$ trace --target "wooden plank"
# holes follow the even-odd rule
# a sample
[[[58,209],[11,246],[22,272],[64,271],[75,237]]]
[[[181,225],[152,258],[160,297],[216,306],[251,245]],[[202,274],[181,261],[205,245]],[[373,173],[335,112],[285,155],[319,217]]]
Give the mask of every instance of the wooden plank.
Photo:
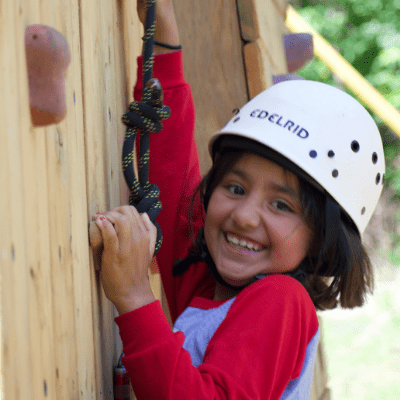
[[[270,61],[270,58],[264,46],[262,40],[258,39],[256,41],[247,43],[244,47],[244,56],[249,96],[250,99],[265,90],[272,85],[273,68]]]
[[[254,41],[260,37],[260,33],[259,22],[257,15],[257,10],[255,1],[249,0],[237,0],[240,25],[241,35],[246,42],[250,42]]]
[[[91,277],[94,273],[89,257],[87,225],[88,218],[86,178],[84,171],[86,170],[83,116],[83,100],[81,54],[81,44],[79,11],[80,1],[74,0],[69,3],[62,3],[66,36],[74,54],[72,59],[67,78],[67,106],[66,131],[69,139],[68,166],[70,173],[70,208],[71,212],[70,223],[70,252],[75,304],[74,310],[75,322],[75,342],[77,381],[73,382],[69,376],[69,382],[64,383],[75,389],[80,399],[96,399],[97,377],[95,373],[95,345],[93,324],[94,310],[92,303],[91,282]]]
[[[26,267],[26,258],[24,208],[22,161],[20,149],[23,133],[29,130],[28,86],[26,73],[20,78],[18,66],[24,61],[24,48],[18,45],[21,35],[22,26],[17,3],[11,0],[5,0],[0,3],[0,62],[1,70],[5,77],[0,86],[0,103],[3,114],[0,126],[0,182],[2,189],[0,193],[0,220],[2,228],[0,232],[1,266],[1,303],[14,306],[2,307],[2,326],[1,339],[3,390],[4,399],[32,399],[32,385],[29,361],[29,344],[28,279],[28,275]]]
[[[4,394],[6,398],[109,398],[112,394],[112,365],[115,360],[115,352],[112,344],[115,340],[114,310],[101,293],[97,277],[89,263],[87,228],[88,212],[92,209],[98,210],[98,197],[107,209],[119,204],[120,153],[124,131],[119,119],[126,106],[124,52],[121,25],[121,4],[109,2],[100,9],[95,27],[99,31],[94,43],[94,58],[83,57],[86,63],[86,88],[94,89],[86,93],[85,108],[93,107],[93,117],[85,121],[86,132],[94,133],[85,154],[82,87],[80,22],[82,15],[92,14],[92,9],[79,13],[79,2],[46,1],[14,2],[8,0],[1,3],[1,66],[8,78],[1,87],[1,104],[8,118],[3,117],[1,131],[1,184],[4,189],[0,195],[2,225],[8,228],[1,231],[1,304],[14,304],[2,313],[2,359],[5,376]],[[66,36],[73,56],[67,79],[67,118],[61,125],[31,130],[24,43],[24,28],[31,23],[41,23],[53,26]],[[94,205],[88,207],[86,201],[85,156],[91,155],[88,181],[99,172],[99,179],[88,189],[97,192],[88,199]],[[92,38],[91,31],[82,28],[83,40],[88,46]],[[138,43],[134,48],[137,54],[129,59],[135,59],[131,81],[135,80],[136,56],[141,49]],[[101,96],[96,102],[96,88],[100,88]],[[93,74],[93,65],[99,69]],[[98,156],[97,147],[103,149]],[[93,330],[93,318],[96,326]]]
[[[124,72],[125,81],[126,99],[128,103],[133,101],[133,88],[136,81],[137,65],[137,58],[141,53],[142,46],[143,42],[141,38],[144,34],[142,25],[137,17],[136,4],[135,2],[128,2],[119,0],[119,12],[122,19],[123,35],[123,39],[122,41],[123,45],[124,63],[125,67]],[[123,138],[124,135],[120,137]]]
[[[52,326],[53,336],[53,358],[51,362],[52,376],[54,387],[54,396],[59,399],[77,397],[78,392],[69,385],[69,381],[77,381],[76,356],[75,320],[74,316],[75,304],[72,273],[70,239],[70,218],[71,212],[69,187],[71,178],[69,168],[69,137],[65,121],[58,125],[52,125],[46,128],[43,133],[46,141],[46,151],[48,190],[47,189],[48,205],[47,209],[49,228],[49,264],[51,268],[49,275],[51,280],[52,312],[49,322]],[[58,1],[41,1],[40,6],[40,22],[46,25],[50,25],[65,35],[62,22],[62,4]]]
[[[137,70],[137,58],[140,54],[142,46],[142,42],[141,38],[144,34],[142,26],[137,16],[136,8],[136,4],[133,2],[120,1],[119,4],[119,11],[122,18],[123,40],[124,67],[125,89],[125,97],[127,106],[133,99],[133,88],[136,82]],[[121,204],[129,204],[129,191],[122,172],[121,170],[120,179],[120,192]],[[119,138],[119,148],[122,149],[125,135],[125,131],[123,131]],[[134,153],[134,161],[135,171],[137,171],[136,162],[136,156]]]
[[[56,398],[64,399],[73,398],[95,398],[96,377],[94,367],[94,344],[93,335],[87,334],[93,332],[93,311],[91,305],[91,290],[87,230],[87,216],[86,193],[82,95],[78,1],[63,2],[57,1],[41,1],[41,22],[54,27],[64,34],[70,44],[72,60],[67,72],[66,88],[67,102],[67,118],[57,126],[51,126],[46,129],[48,172],[49,189],[48,194],[49,201],[50,239],[51,273],[53,292],[53,316],[52,320],[55,344],[53,364]]]
[[[88,209],[88,214],[93,215],[98,211],[106,211],[109,207],[107,192],[109,172],[107,162],[106,129],[108,113],[104,83],[105,79],[104,68],[109,61],[108,42],[106,32],[102,31],[107,24],[108,15],[105,14],[104,2],[99,3],[95,8],[88,2],[82,2],[80,9],[80,18],[83,74],[83,96],[86,166]],[[113,315],[113,311],[101,289],[98,275],[91,272],[95,353],[95,364],[97,380],[96,398],[101,399],[108,398],[110,394],[111,376],[111,367],[114,350],[113,340],[109,343],[109,347],[103,352],[102,340],[112,337],[112,330],[111,323]],[[103,367],[108,364],[110,369],[108,374],[103,374]]]
[[[85,117],[84,121],[86,142],[88,214],[93,216],[96,211],[103,211],[120,205],[121,157],[122,142],[125,130],[120,118],[127,106],[127,91],[125,81],[125,66],[134,56],[124,57],[125,49],[123,39],[123,23],[124,19],[121,15],[122,6],[120,2],[101,2],[94,8],[86,2],[81,4],[82,54]],[[95,320],[96,356],[97,373],[101,380],[98,384],[98,398],[110,398],[112,394],[112,365],[116,365],[117,357],[115,340],[114,309],[99,286],[98,275],[92,276],[94,313]],[[129,31],[133,29],[131,24],[126,24]],[[138,48],[136,54],[140,54]]]
[[[29,106],[26,81],[26,63],[24,57],[24,37],[25,25],[39,20],[37,3],[13,3],[13,10],[3,13],[8,17],[13,16],[11,24],[16,29],[5,37],[16,37],[14,45],[17,56],[16,62],[11,64],[12,56],[7,60],[16,72],[17,79],[7,99],[7,105],[14,96],[18,105],[13,109],[21,111],[19,115],[9,114],[15,121],[19,121],[20,131],[15,131],[16,145],[9,149],[11,154],[18,152],[19,165],[12,165],[20,170],[17,174],[11,169],[13,175],[21,176],[20,185],[20,203],[14,197],[11,202],[13,210],[16,204],[23,204],[18,214],[23,217],[23,229],[17,240],[19,243],[12,244],[12,259],[22,261],[17,279],[14,283],[8,275],[7,283],[3,282],[3,287],[22,289],[22,293],[18,291],[18,298],[6,303],[16,305],[12,311],[17,319],[9,326],[14,332],[27,332],[28,336],[12,351],[12,358],[18,361],[17,370],[9,369],[15,373],[11,384],[11,398],[41,398],[55,396],[55,372],[52,367],[54,354],[54,334],[52,320],[53,300],[52,296],[50,230],[47,195],[49,186],[47,172],[48,164],[45,129],[34,130],[30,128]],[[13,232],[19,219],[12,211],[9,223]],[[16,381],[15,376],[23,377],[22,385],[12,385]],[[24,366],[29,367],[29,376],[23,376]],[[30,394],[21,394],[24,388],[28,388]],[[28,360],[21,360],[23,350]],[[5,348],[10,343],[5,342]],[[9,180],[13,182],[14,176]],[[20,312],[22,307],[25,312]],[[6,394],[10,391],[5,389]]]
[[[284,19],[285,1],[281,1],[243,0],[238,0],[238,6],[242,37],[245,41],[252,42],[262,39],[263,47],[269,56],[269,60],[272,65],[274,75],[287,73],[287,67],[286,56],[283,44],[283,37],[285,30]]]
[[[52,271],[50,251],[50,223],[48,210],[49,204],[47,195],[49,187],[47,172],[48,166],[46,152],[46,133],[44,128],[26,131],[21,146],[21,151],[23,162],[24,188],[24,199],[31,198],[24,203],[25,212],[25,234],[27,261],[30,276],[29,285],[29,299],[30,359],[33,387],[33,398],[38,399],[55,396],[55,371],[52,367],[54,358],[54,327],[52,323],[53,298],[52,293]]]
[[[280,14],[279,30],[285,29],[280,22],[285,21],[287,10],[289,4],[289,0],[272,0],[265,2],[261,2],[258,0],[237,0],[242,37],[246,41],[253,41],[262,36],[263,28],[260,24],[261,22],[260,13],[265,15],[267,19],[277,19],[277,13]],[[268,26],[272,26],[270,22]]]
[[[213,132],[223,127],[232,116],[232,112],[235,108],[239,108],[247,102],[247,91],[244,67],[237,9],[235,0],[206,0],[199,2],[174,0],[175,8],[183,51],[185,76],[192,88],[196,110],[196,138],[199,152],[201,168],[203,174],[210,167],[211,163],[207,148],[208,140]]]
[[[86,334],[92,331],[92,311],[90,304],[90,274],[96,283],[94,271],[89,269],[86,222],[87,218],[85,191],[84,168],[83,134],[79,31],[77,4],[71,6],[75,13],[73,17],[76,25],[66,17],[68,5],[64,4],[63,12],[60,13],[61,2],[48,6],[41,2],[42,15],[35,22],[51,23],[68,37],[67,26],[78,51],[74,55],[75,65],[68,94],[68,109],[75,109],[75,114],[57,127],[32,131],[30,139],[23,149],[30,147],[31,154],[23,158],[26,179],[23,183],[35,198],[22,206],[29,208],[27,224],[34,229],[22,229],[34,244],[29,247],[30,257],[36,262],[31,269],[32,288],[23,292],[30,293],[30,312],[33,322],[26,318],[25,323],[33,339],[25,354],[30,357],[30,362],[18,363],[32,367],[32,379],[25,378],[25,382],[35,381],[34,396],[38,398],[48,395],[54,398],[77,398],[81,395],[88,399],[90,394],[95,393],[93,360],[86,353],[93,354],[93,338]],[[115,334],[111,318],[106,317],[102,308],[105,321],[101,325],[105,348],[113,339]],[[110,17],[109,40],[122,41],[112,30],[119,29],[115,14],[110,14],[107,9],[104,13]],[[117,67],[105,80],[111,86],[121,87],[118,77],[123,75]],[[101,130],[108,133],[101,138],[105,141],[115,134],[111,123],[112,107],[108,107],[108,128]],[[112,174],[119,171],[119,157],[114,157],[108,172],[108,179],[115,179]],[[111,372],[111,362],[104,366],[107,375],[108,385],[107,398],[112,391]],[[118,183],[108,197],[111,204],[118,195]],[[97,356],[99,382],[104,375],[101,361]],[[117,153],[116,138],[108,146],[110,152]],[[110,89],[116,98],[124,102],[123,96]],[[104,349],[97,345],[97,355],[104,353]],[[26,81],[26,67],[23,61],[23,72]],[[111,328],[104,334],[106,323]],[[40,202],[42,210],[35,210]],[[120,54],[116,54],[115,59],[121,60]],[[79,358],[77,371],[75,357]],[[66,308],[72,312],[61,313]],[[98,286],[94,286],[96,298]],[[113,48],[119,47],[113,42]],[[105,395],[101,388],[100,395]],[[101,195],[107,196],[104,190]],[[108,55],[112,58],[112,50]]]
[[[30,333],[29,340],[29,364],[31,372],[32,392],[32,397],[36,399],[55,396],[55,372],[52,367],[54,354],[54,334],[52,322],[52,294],[50,252],[49,242],[50,238],[47,191],[48,191],[46,144],[45,129],[33,129],[28,126],[23,131],[23,138],[20,149],[22,161],[23,189],[24,201],[24,228],[26,261],[25,268],[25,274],[28,278],[28,303],[27,307],[29,312],[28,327]],[[24,41],[25,27],[40,20],[40,11],[38,2],[25,2],[19,1],[15,3],[16,13],[19,17],[17,35],[17,45],[24,54]],[[21,57],[17,65],[19,78],[26,79],[26,61]],[[28,125],[30,118],[28,113],[25,117]],[[25,108],[30,104],[25,97]]]

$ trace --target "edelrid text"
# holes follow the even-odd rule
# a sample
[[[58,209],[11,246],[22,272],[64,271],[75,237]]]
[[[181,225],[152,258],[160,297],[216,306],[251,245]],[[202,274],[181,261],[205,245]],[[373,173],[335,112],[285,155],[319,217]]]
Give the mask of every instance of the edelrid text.
[[[290,132],[295,134],[299,137],[304,139],[308,137],[309,135],[308,131],[299,125],[294,122],[275,113],[269,113],[265,110],[256,109],[250,113],[250,117],[268,120],[270,122],[282,127],[282,128],[286,129]]]

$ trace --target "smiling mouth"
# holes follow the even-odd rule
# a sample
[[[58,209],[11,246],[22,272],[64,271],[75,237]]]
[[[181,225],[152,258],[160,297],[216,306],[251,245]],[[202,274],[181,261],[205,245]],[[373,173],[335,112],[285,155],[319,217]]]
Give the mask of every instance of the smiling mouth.
[[[238,237],[229,233],[225,234],[225,236],[228,243],[239,249],[255,252],[260,252],[264,250],[262,246],[257,244],[253,242],[247,241],[242,238],[238,238]]]

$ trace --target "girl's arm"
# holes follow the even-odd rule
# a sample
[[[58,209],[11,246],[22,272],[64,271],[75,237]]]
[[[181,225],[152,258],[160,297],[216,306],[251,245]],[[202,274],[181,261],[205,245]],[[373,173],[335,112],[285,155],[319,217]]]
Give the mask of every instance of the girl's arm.
[[[200,172],[196,144],[194,138],[194,107],[190,87],[184,80],[181,53],[168,50],[157,46],[155,52],[162,53],[155,57],[153,75],[160,80],[164,91],[164,103],[172,109],[172,115],[164,124],[163,130],[158,134],[150,134],[150,163],[149,180],[159,186],[161,193],[160,198],[163,208],[157,219],[163,232],[163,243],[157,256],[166,294],[172,311],[177,309],[175,299],[177,294],[183,292],[177,290],[177,279],[172,279],[172,265],[175,260],[185,255],[189,246],[187,210],[191,195],[200,178]],[[148,282],[134,283],[135,275],[142,277],[147,274],[148,265],[142,259],[148,256],[140,253],[140,246],[135,248],[134,243],[149,239],[140,236],[149,234],[139,226],[142,222],[129,207],[120,207],[110,212],[102,214],[103,220],[98,217],[96,222],[102,231],[104,246],[102,261],[102,282],[107,296],[117,307],[120,314],[136,308],[141,305],[155,299],[150,295]],[[171,0],[158,0],[156,9],[157,27],[155,39],[175,46],[179,40]],[[138,77],[134,93],[136,100],[140,100],[142,87],[142,57],[138,61]],[[139,293],[139,297],[133,305],[134,293],[126,294],[130,280],[124,278],[124,274],[131,277],[131,291]],[[144,0],[137,0],[139,17],[143,20]],[[189,282],[185,287],[185,293],[191,293]],[[127,299],[127,305],[121,304],[123,299]],[[177,313],[172,312],[172,318],[175,319]],[[121,235],[123,231],[129,231],[129,234]],[[119,272],[122,268],[126,269],[124,273]],[[115,230],[111,224],[115,224]],[[143,283],[143,287],[138,287]]]
[[[195,112],[191,90],[184,78],[182,59],[182,52],[167,49],[156,45],[154,49],[156,55],[153,70],[153,76],[160,80],[164,95],[164,104],[171,108],[171,117],[163,123],[163,130],[158,134],[152,134],[150,138],[150,161],[149,180],[160,188],[160,198],[162,205],[162,209],[157,219],[163,234],[163,242],[160,250],[157,255],[158,266],[160,270],[164,288],[173,321],[186,306],[192,292],[192,288],[195,284],[194,280],[186,277],[172,278],[172,265],[179,258],[185,257],[191,244],[189,226],[193,227],[195,236],[201,222],[202,210],[198,212],[193,222],[188,220],[190,198],[201,177],[198,157],[198,153],[194,135]],[[173,6],[171,0],[158,0],[156,4],[156,25],[155,40],[159,42],[174,46],[179,45],[179,36]],[[143,59],[141,56],[138,60],[138,74],[134,92],[135,100],[140,101],[142,88],[142,69]],[[145,0],[138,0],[138,12],[141,22],[145,23]]]
[[[162,204],[162,209],[157,218],[163,234],[163,241],[157,256],[157,260],[173,321],[187,305],[188,298],[196,282],[184,276],[177,278],[172,277],[172,265],[177,259],[185,257],[191,244],[189,225],[194,228],[195,234],[201,222],[201,212],[197,213],[193,221],[189,221],[189,207],[192,195],[201,178],[197,148],[194,136],[194,126],[195,118],[194,105],[191,90],[184,78],[182,60],[182,51],[166,54],[156,55],[154,65],[154,77],[159,79],[163,88],[164,96],[164,104],[171,108],[171,117],[163,123],[163,128],[161,132],[150,137],[150,159],[149,180],[160,188],[160,200]],[[142,86],[142,79],[141,69],[143,60],[141,57],[138,61],[138,79],[135,88],[135,99],[140,99]],[[184,292],[179,288],[184,286]]]

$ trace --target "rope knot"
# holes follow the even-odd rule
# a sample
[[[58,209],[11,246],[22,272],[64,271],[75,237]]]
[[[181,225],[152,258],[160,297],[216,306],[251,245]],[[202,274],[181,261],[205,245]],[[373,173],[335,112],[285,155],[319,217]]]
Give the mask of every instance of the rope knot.
[[[147,213],[152,221],[157,217],[162,208],[161,203],[158,197],[160,192],[158,186],[154,184],[150,184],[148,188],[144,189],[143,190],[142,196],[135,194],[133,190],[130,194],[129,203],[135,206],[138,212],[141,214],[145,212]]]
[[[168,119],[171,114],[170,108],[164,105],[163,104],[163,94],[159,79],[152,78],[147,82],[143,91],[143,98],[141,102],[137,101],[130,103],[129,107],[129,111],[122,116],[122,122],[129,128],[136,128],[146,132],[157,133],[162,130],[162,125],[160,121]]]
[[[122,116],[122,122],[129,128],[136,128],[145,131],[153,133],[159,133],[162,129],[162,124],[160,121],[166,120],[171,114],[169,107],[165,106],[158,108],[152,106],[138,101],[135,101],[129,104],[129,111]]]
[[[161,131],[162,127],[161,121],[168,119],[171,113],[169,107],[163,105],[163,92],[159,81],[154,78],[150,78],[144,86],[141,102],[135,101],[130,104],[128,112],[122,116],[122,121],[127,127],[123,149],[123,170],[126,182],[130,191],[129,204],[135,206],[140,214],[146,212],[157,229],[157,238],[155,250],[155,255],[161,246],[162,238],[161,230],[156,220],[157,216],[161,210],[162,206],[159,200],[159,189],[155,184],[151,184],[148,179],[150,151],[149,150],[149,133],[157,133]],[[139,175],[137,180],[133,167],[134,153],[134,147],[137,134],[140,128],[139,163]]]

